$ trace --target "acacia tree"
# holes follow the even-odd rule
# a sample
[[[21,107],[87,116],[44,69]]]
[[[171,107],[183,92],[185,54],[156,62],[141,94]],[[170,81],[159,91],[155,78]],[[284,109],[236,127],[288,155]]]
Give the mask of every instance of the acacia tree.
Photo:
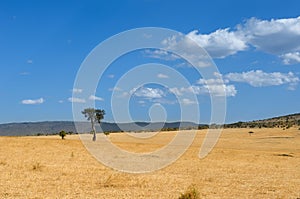
[[[104,110],[91,108],[87,108],[82,111],[82,112],[89,122],[90,120],[91,122],[93,134],[93,139],[91,140],[96,141],[96,132],[95,123],[97,123],[97,121],[100,125],[101,120],[104,118],[105,112]]]
[[[66,135],[66,132],[62,130],[62,131],[59,132],[59,137],[60,135],[63,140]]]

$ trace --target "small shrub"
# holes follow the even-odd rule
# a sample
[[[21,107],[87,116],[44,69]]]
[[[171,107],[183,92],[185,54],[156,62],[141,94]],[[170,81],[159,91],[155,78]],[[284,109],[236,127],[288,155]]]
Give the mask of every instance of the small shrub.
[[[59,137],[60,135],[63,140],[66,135],[66,132],[64,131],[60,131],[59,133]]]
[[[200,197],[199,193],[193,185],[191,186],[189,186],[186,192],[181,194],[179,198],[177,199],[200,199]]]
[[[0,165],[6,166],[4,165],[8,164],[4,161],[0,161]]]
[[[118,184],[120,176],[119,174],[111,174],[99,184],[102,184],[100,185],[106,188],[111,187],[116,187]]]
[[[252,131],[247,132],[249,133],[249,135],[253,134],[255,132]]]
[[[111,132],[104,132],[104,135],[108,136],[110,133]]]
[[[33,164],[32,167],[33,170],[41,170],[42,166],[38,161],[37,163]]]

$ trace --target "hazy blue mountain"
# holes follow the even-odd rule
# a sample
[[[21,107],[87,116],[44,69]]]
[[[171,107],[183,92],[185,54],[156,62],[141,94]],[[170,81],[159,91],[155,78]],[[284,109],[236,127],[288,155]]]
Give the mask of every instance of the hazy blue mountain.
[[[70,131],[76,133],[84,133],[92,131],[90,122],[76,122],[77,130],[75,127],[75,123],[71,121],[46,121],[44,122],[32,122],[14,123],[0,124],[0,136],[13,136],[26,135],[49,134],[55,134],[62,130],[68,132]],[[115,123],[101,122],[101,129],[99,125],[96,128],[98,132],[106,131],[113,132],[118,132],[122,130],[125,131],[152,131],[159,130],[163,128],[189,128],[187,127],[197,128],[198,124],[193,123],[189,122],[175,122],[165,123],[157,122],[153,123],[143,122],[127,123],[123,123],[117,124]]]
[[[19,136],[26,135],[49,134],[56,134],[60,131],[63,130],[67,132],[82,133],[91,132],[91,124],[88,122],[76,122],[77,129],[75,127],[75,123],[71,121],[46,121],[44,122],[32,122],[14,123],[0,124],[0,136]],[[167,122],[169,123],[155,122],[151,123],[147,122],[143,122],[121,123],[117,124],[115,123],[101,122],[101,129],[99,125],[96,128],[98,132],[109,132],[132,131],[154,131],[164,129],[172,129],[179,128],[183,129],[194,128],[198,128],[199,124],[197,124],[190,122]],[[225,125],[225,128],[231,128],[233,127],[240,128],[252,126],[273,127],[279,126],[277,124],[281,127],[289,125],[300,125],[300,113],[295,113],[297,114],[292,114],[270,118],[262,120],[258,120],[246,122],[239,122]],[[201,124],[199,126],[205,126],[207,125]]]

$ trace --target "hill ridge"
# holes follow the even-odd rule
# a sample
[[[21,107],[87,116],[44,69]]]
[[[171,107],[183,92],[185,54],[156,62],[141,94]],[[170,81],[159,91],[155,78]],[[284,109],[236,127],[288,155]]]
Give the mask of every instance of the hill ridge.
[[[24,122],[10,123],[0,124],[0,136],[22,136],[26,135],[49,134],[55,134],[62,130],[69,132],[79,133],[90,132],[92,127],[88,121],[84,122],[62,121],[39,121],[37,122]],[[179,128],[186,129],[206,128],[209,126],[206,124],[198,124],[191,122],[181,122],[179,121],[162,123],[164,122],[148,122],[138,121],[136,122],[121,123],[107,122],[101,122],[101,129],[98,124],[97,131],[102,132],[102,131],[109,132],[130,131],[152,131],[164,129],[170,130]],[[268,128],[277,127],[284,128],[288,128],[294,125],[300,126],[300,113],[287,114],[289,115],[280,116],[259,120],[255,120],[246,122],[242,122],[242,121],[224,125],[224,128],[244,128],[248,127],[253,128],[257,127],[259,128],[264,127]],[[75,122],[77,127],[75,127]]]

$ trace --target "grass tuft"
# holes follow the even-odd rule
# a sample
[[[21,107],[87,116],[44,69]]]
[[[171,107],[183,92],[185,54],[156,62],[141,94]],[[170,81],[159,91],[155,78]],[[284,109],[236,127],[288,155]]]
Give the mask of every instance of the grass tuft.
[[[4,161],[0,161],[0,165],[6,166],[4,165],[8,164]]]
[[[35,162],[32,166],[32,170],[41,170],[42,169],[42,165],[38,162],[36,164]]]
[[[187,190],[183,193],[182,193],[178,199],[200,199],[200,197],[199,193],[195,187],[196,186],[192,185],[190,186],[189,186]]]

